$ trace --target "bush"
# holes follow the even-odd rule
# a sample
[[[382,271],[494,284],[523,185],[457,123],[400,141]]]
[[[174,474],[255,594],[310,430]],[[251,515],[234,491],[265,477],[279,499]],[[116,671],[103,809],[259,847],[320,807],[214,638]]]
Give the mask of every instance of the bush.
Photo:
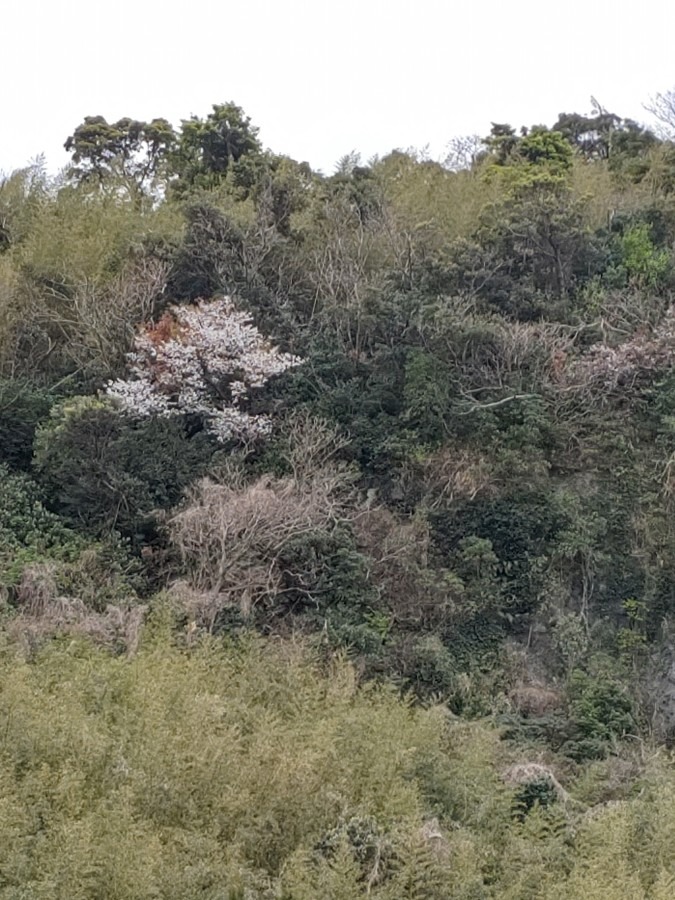
[[[39,423],[48,415],[53,399],[48,391],[26,379],[2,379],[0,383],[0,459],[14,469],[29,469],[33,453],[33,443],[36,429]]]
[[[518,789],[514,798],[514,814],[522,821],[529,812],[536,806],[543,808],[550,806],[558,800],[558,794],[555,787],[550,778],[543,776],[527,782]]]
[[[184,489],[204,473],[216,449],[215,442],[201,431],[191,436],[187,422],[161,419],[150,419],[137,422],[126,417],[107,402],[91,397],[78,397],[63,402],[55,408],[49,421],[39,430],[36,441],[35,467],[51,506],[75,526],[97,536],[113,529],[137,542],[153,534],[158,510],[177,504]]]
[[[87,608],[102,610],[109,603],[125,602],[136,597],[137,591],[143,589],[138,564],[130,559],[128,546],[113,534],[103,542],[89,543],[74,531],[59,517],[44,507],[41,488],[26,475],[10,473],[6,467],[0,466],[0,585],[10,588],[10,598],[19,604],[30,604],[34,592],[30,573],[42,572],[49,578],[52,600],[58,595],[79,599]]]
[[[38,485],[26,475],[11,473],[6,466],[0,464],[0,585],[11,588],[18,583],[26,566],[46,559],[59,560],[65,563],[76,560],[84,545],[82,539],[68,527],[65,522],[45,507],[43,493]]]
[[[431,519],[435,541],[448,564],[460,568],[467,587],[475,592],[477,605],[485,607],[494,602],[493,597],[501,595],[502,609],[510,614],[523,614],[535,610],[540,602],[545,558],[566,519],[548,494],[530,491],[522,492],[496,498],[478,498],[454,511],[433,513]]]
[[[185,504],[170,520],[170,536],[191,586],[204,600],[192,612],[201,625],[213,631],[221,612],[237,606],[246,618],[254,612],[258,620],[281,615],[292,605],[320,605],[326,603],[325,592],[333,593],[334,602],[341,603],[352,590],[353,568],[358,561],[350,557],[350,550],[334,540],[333,531],[337,535],[336,523],[344,519],[344,492],[349,479],[343,471],[326,467],[307,479],[263,477],[247,484],[237,475],[229,485],[203,478],[191,491]],[[335,571],[331,571],[326,555],[333,558]],[[340,585],[340,577],[348,581]]]
[[[569,737],[561,750],[576,760],[604,758],[611,751],[612,743],[637,730],[633,712],[633,702],[623,686],[608,675],[597,674],[592,676],[576,669],[570,676],[569,687],[569,721],[567,726]]]

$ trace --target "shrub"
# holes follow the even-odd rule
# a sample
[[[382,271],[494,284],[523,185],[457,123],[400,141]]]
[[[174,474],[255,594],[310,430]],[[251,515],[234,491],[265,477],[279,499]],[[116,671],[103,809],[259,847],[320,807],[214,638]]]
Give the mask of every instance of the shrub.
[[[157,510],[172,506],[178,502],[185,487],[204,473],[216,449],[216,443],[202,432],[190,434],[187,423],[157,419],[132,422],[107,402],[90,397],[78,397],[65,401],[53,409],[51,419],[39,430],[36,441],[35,465],[37,474],[44,487],[51,506],[76,526],[97,535],[113,529],[136,540],[153,533]]]
[[[130,559],[128,546],[113,534],[101,542],[89,543],[72,529],[59,517],[44,507],[41,488],[26,475],[12,473],[0,465],[0,585],[10,589],[10,599],[19,606],[29,605],[46,590],[52,600],[61,597],[75,598],[88,609],[103,610],[110,603],[133,601],[142,586],[138,563]]]
[[[613,742],[636,731],[632,700],[622,685],[608,675],[589,675],[576,669],[569,678],[569,737],[562,750],[576,760],[603,758],[610,752]]]
[[[48,415],[53,399],[48,391],[27,379],[2,379],[0,383],[0,458],[14,469],[29,469],[33,453],[33,443],[36,429],[39,423]]]
[[[181,558],[191,586],[203,596],[203,607],[198,614],[201,624],[212,630],[221,611],[236,605],[246,617],[259,605],[269,606],[285,588],[297,597],[304,594],[304,602],[317,602],[312,592],[326,586],[317,584],[317,551],[336,521],[345,516],[342,493],[345,487],[344,473],[326,468],[311,479],[299,481],[292,477],[276,478],[264,476],[249,484],[240,481],[227,485],[204,479],[193,488],[184,506],[172,517],[169,527],[172,541]]]

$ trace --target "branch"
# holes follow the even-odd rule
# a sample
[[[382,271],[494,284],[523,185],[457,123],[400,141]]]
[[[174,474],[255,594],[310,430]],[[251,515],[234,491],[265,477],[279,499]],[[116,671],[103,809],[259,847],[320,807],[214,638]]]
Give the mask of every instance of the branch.
[[[460,415],[467,415],[479,410],[494,408],[515,400],[520,400],[534,398],[541,398],[541,394],[529,393],[522,394],[514,394],[496,401],[485,403],[476,403],[469,409],[463,412],[457,413]]]

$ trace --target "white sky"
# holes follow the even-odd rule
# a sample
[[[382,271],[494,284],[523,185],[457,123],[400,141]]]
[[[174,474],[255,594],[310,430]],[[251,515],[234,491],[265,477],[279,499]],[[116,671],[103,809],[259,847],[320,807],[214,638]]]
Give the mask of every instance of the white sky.
[[[252,118],[265,145],[330,173],[341,155],[357,149],[366,158],[397,148],[428,146],[438,158],[451,137],[471,133],[487,134],[491,121],[552,125],[559,112],[588,112],[592,94],[613,113],[646,120],[641,104],[656,92],[675,88],[675,0],[563,0],[342,0],[338,3],[307,0],[107,0],[0,0],[0,57],[4,81],[0,95],[0,170],[7,172],[43,152],[52,170],[66,163],[63,141],[87,115],[104,115],[110,122],[125,115],[141,119],[164,116],[177,125],[191,114],[207,115],[213,103],[235,101]]]

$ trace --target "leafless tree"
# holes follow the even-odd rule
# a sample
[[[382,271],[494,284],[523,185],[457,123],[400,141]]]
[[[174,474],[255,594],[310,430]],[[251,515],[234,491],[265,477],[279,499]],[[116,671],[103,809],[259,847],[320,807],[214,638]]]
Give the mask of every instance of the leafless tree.
[[[485,151],[485,145],[482,138],[475,134],[454,137],[449,142],[447,146],[446,155],[443,161],[443,166],[452,171],[470,170],[478,158],[480,153]]]
[[[675,138],[675,88],[662,93],[658,93],[650,99],[648,103],[644,104],[645,110],[655,117],[659,123],[657,129],[662,137],[666,139],[671,139]]]
[[[341,445],[341,439],[319,419],[294,417],[287,427],[287,458],[293,474],[280,479],[267,475],[249,484],[235,469],[223,470],[224,481],[202,480],[191,489],[184,506],[169,520],[170,537],[182,560],[188,582],[176,587],[200,627],[212,629],[220,610],[237,606],[243,615],[249,615],[255,605],[271,601],[282,588],[285,573],[282,562],[283,551],[291,541],[352,519],[358,514],[350,470],[334,461],[333,457]]]
[[[338,513],[325,482],[302,486],[290,478],[280,479],[264,476],[252,485],[237,487],[202,480],[191,492],[186,506],[170,521],[170,534],[188,572],[189,585],[198,592],[199,600],[193,611],[202,626],[212,629],[219,611],[228,606],[238,606],[243,615],[248,615],[255,605],[273,597],[282,584],[282,572],[279,562],[282,551],[291,540],[328,526]]]

